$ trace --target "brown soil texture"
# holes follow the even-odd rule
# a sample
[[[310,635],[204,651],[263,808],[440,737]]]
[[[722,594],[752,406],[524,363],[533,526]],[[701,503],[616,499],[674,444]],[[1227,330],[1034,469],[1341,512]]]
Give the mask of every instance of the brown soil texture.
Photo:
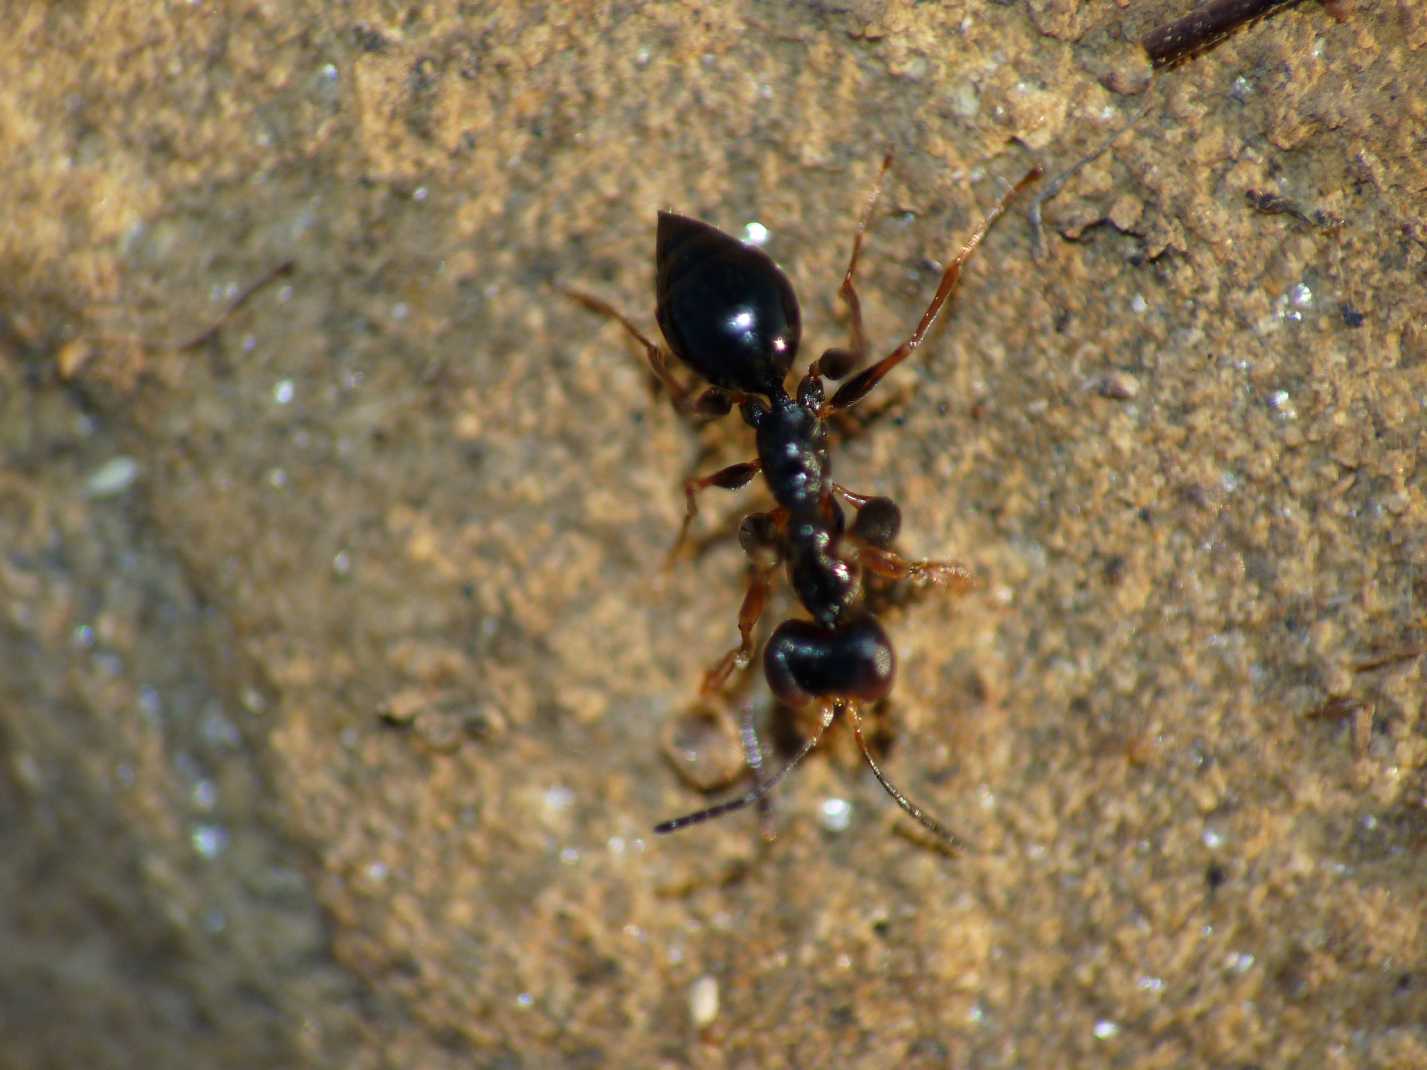
[[[18,4],[0,65],[0,931],[0,1067],[1427,1067],[1427,462],[1427,9],[1414,0],[1292,5],[1153,79],[1131,43],[1185,3],[990,2],[394,4]],[[915,323],[945,262],[1004,188],[1036,163],[1059,173],[1144,109],[1141,120],[1046,203],[1046,257],[1033,258],[1024,202],[992,230],[930,342],[888,380],[882,415],[834,449],[839,480],[900,501],[908,554],[966,561],[982,584],[965,598],[913,591],[882,613],[901,661],[897,690],[875,717],[891,778],[976,847],[948,858],[881,791],[840,729],[778,792],[771,845],[750,812],[656,839],[650,826],[708,801],[669,762],[704,671],[732,642],[747,568],[733,531],[767,491],[708,492],[687,555],[660,570],[683,510],[681,480],[750,455],[750,434],[736,417],[691,427],[658,395],[627,336],[559,293],[562,284],[599,294],[652,333],[653,213],[668,206],[736,232],[756,220],[800,292],[808,357],[846,337],[836,283],[883,151],[897,153],[858,274],[870,337],[885,352]],[[731,697],[792,736],[752,672]],[[694,737],[709,768],[729,763],[729,735]],[[293,267],[218,321],[248,286],[289,260]],[[1259,211],[1249,194],[1277,196],[1297,211]],[[782,592],[763,627],[793,613]]]

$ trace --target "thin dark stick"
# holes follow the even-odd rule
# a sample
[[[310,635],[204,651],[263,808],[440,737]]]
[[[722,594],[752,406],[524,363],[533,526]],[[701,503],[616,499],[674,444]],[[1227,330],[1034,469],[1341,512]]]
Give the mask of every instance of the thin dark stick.
[[[1151,31],[1142,38],[1140,42],[1156,69],[1172,65],[1211,46],[1243,24],[1272,13],[1274,9],[1299,2],[1297,0],[1212,0],[1186,16]]]
[[[280,263],[240,292],[230,303],[228,307],[206,328],[192,337],[175,345],[175,350],[184,351],[198,348],[213,338],[231,317],[250,299],[261,290],[280,277],[289,276],[295,269],[296,261],[290,259]]]

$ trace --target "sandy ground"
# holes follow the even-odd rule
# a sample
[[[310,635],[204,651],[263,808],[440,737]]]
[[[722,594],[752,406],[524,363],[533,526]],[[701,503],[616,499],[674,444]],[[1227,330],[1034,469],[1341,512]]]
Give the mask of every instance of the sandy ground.
[[[700,672],[731,644],[745,565],[731,532],[764,491],[709,495],[690,555],[663,575],[686,476],[749,454],[737,419],[691,429],[656,396],[622,332],[557,295],[556,281],[604,295],[652,330],[653,212],[666,205],[735,230],[757,220],[801,293],[809,356],[844,336],[836,289],[856,217],[885,146],[898,153],[860,275],[872,339],[888,349],[918,316],[944,260],[1003,187],[1034,163],[1062,170],[1142,107],[1145,70],[1128,44],[1183,4],[986,3],[393,5],[22,5],[0,56],[0,748],[0,1065],[19,1067],[1419,1067],[1427,1065],[1427,726],[1423,719],[1427,533],[1427,12],[1413,0],[1360,0],[1346,22],[1305,1],[1158,78],[1142,121],[1048,205],[1047,258],[1034,260],[1022,207],[993,231],[932,342],[893,378],[898,405],[835,453],[839,478],[902,502],[908,553],[965,560],[984,582],[973,596],[902,598],[883,615],[902,661],[898,689],[878,718],[891,777],[977,846],[960,859],[932,851],[837,736],[780,793],[772,846],[747,814],[656,840],[651,824],[705,802],[669,760],[671,738],[691,737],[701,768],[729,762],[729,740],[689,720]],[[210,335],[184,347],[249,284],[288,259],[295,264]],[[778,727],[763,686],[748,679],[734,695]],[[1256,212],[1249,190],[1290,198],[1302,215]]]

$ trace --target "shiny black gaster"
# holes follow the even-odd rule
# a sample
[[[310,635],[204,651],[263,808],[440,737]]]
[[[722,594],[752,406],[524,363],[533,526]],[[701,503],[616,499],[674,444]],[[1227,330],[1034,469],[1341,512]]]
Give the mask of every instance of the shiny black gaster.
[[[657,320],[672,353],[708,382],[723,389],[774,397],[783,393],[783,382],[794,359],[800,338],[800,311],[792,286],[782,271],[760,248],[737,240],[704,222],[662,211],[658,217],[656,255]]]

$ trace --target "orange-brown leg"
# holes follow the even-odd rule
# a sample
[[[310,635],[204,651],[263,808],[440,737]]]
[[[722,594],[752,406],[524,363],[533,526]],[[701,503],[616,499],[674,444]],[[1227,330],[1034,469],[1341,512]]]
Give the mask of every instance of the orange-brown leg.
[[[559,287],[559,291],[588,309],[618,322],[644,350],[650,369],[669,394],[675,409],[683,415],[687,415],[695,411],[695,403],[691,398],[692,391],[677,380],[672,373],[670,366],[670,356],[666,350],[643,334],[629,319],[608,303],[592,295],[569,288]]]
[[[969,568],[959,562],[907,559],[893,550],[868,544],[858,548],[859,560],[867,572],[895,581],[908,580],[920,586],[927,585],[942,587],[954,594],[964,593],[976,587],[976,581]]]
[[[838,294],[846,303],[850,312],[849,343],[846,349],[830,348],[810,367],[810,375],[821,375],[834,380],[843,378],[866,359],[867,348],[859,296],[855,290],[854,276],[865,236],[881,194],[886,174],[894,157],[890,149],[885,155],[857,227],[849,260]]]
[[[946,587],[953,593],[960,594],[974,587],[976,582],[967,566],[956,562],[907,559],[891,547],[900,529],[900,510],[891,499],[881,496],[859,494],[835,482],[831,484],[831,491],[859,511],[851,529],[860,563],[866,572],[893,581],[909,580],[918,585],[933,585]]]
[[[762,462],[755,459],[725,467],[707,476],[689,479],[685,481],[686,512],[677,537],[665,560],[665,569],[670,566],[685,542],[691,523],[698,513],[697,494],[710,487],[732,490],[741,488],[753,479],[762,468]]]
[[[753,632],[763,613],[783,560],[783,542],[787,517],[787,510],[780,508],[766,514],[749,514],[740,526],[739,541],[750,561],[750,573],[748,585],[739,613],[740,644],[728,652],[705,674],[700,693],[705,696],[718,692],[735,669],[742,671],[751,661],[754,650]]]
[[[824,406],[824,415],[849,408],[864,399],[883,377],[904,360],[922,344],[928,331],[957,284],[962,266],[969,260],[993,224],[1004,214],[1012,199],[1041,174],[1039,168],[1033,168],[1002,197],[974,231],[945,269],[937,290],[913,333],[889,355],[844,383]]]
[[[775,573],[774,569],[754,568],[751,573],[747,590],[739,612],[740,644],[730,650],[711,668],[706,672],[700,689],[701,695],[707,696],[721,691],[728,678],[734,670],[742,671],[749,665],[753,654],[753,632],[765,609]]]

